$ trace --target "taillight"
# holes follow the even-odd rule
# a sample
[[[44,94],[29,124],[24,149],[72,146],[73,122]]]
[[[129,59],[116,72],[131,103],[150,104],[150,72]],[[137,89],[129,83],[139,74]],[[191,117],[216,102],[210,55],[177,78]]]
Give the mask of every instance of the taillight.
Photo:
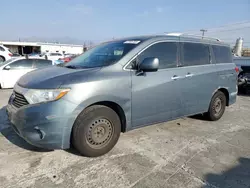
[[[235,71],[238,73],[239,72],[239,68],[237,67],[235,67]]]
[[[7,55],[12,56],[12,54],[10,53]]]

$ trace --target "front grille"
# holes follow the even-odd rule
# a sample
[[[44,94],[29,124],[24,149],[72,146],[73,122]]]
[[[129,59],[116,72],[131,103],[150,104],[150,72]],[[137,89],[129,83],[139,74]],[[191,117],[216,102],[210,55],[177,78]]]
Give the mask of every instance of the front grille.
[[[15,96],[13,100],[13,104],[12,102],[13,106],[14,106],[18,108],[20,108],[21,107],[30,104],[28,102],[23,95],[14,91],[14,94]]]

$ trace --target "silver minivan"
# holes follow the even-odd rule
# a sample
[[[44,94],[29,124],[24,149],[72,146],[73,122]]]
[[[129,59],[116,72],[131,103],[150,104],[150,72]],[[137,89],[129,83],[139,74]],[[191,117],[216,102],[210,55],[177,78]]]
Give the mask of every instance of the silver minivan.
[[[121,132],[124,132],[144,126],[197,114],[203,114],[212,121],[220,119],[225,111],[225,107],[235,103],[237,94],[237,70],[235,65],[232,61],[231,49],[228,45],[216,39],[210,39],[181,34],[167,34],[160,36],[146,36],[126,38],[103,43],[91,49],[65,65],[40,69],[24,75],[16,84],[7,107],[8,116],[15,131],[29,143],[38,147],[50,149],[66,149],[73,146],[84,156],[94,157],[102,155],[111,150],[117,142]]]

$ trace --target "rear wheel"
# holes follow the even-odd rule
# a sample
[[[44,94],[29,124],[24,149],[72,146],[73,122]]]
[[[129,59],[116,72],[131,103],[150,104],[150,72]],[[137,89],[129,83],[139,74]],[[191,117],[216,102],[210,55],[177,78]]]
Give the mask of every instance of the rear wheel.
[[[214,121],[219,120],[222,116],[224,113],[226,106],[226,97],[224,93],[220,91],[217,91],[212,98],[210,103],[209,110],[208,109],[207,115],[209,119],[209,120]]]
[[[107,153],[114,147],[118,140],[120,135],[121,129],[121,123],[119,117],[115,111],[108,107],[100,105],[95,105],[88,108],[81,113],[74,124],[73,129],[72,139],[74,147],[83,155],[89,157],[95,157],[100,156]]]
[[[1,56],[0,57],[0,62],[4,62],[5,60],[5,58]]]

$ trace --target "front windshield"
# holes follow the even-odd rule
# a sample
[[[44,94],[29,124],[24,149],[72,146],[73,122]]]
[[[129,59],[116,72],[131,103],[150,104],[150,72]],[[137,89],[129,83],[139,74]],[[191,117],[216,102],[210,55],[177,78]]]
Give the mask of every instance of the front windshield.
[[[118,61],[131,50],[137,46],[140,42],[141,41],[137,41],[133,40],[134,41],[117,41],[105,43],[97,46],[93,48],[81,55],[75,58],[65,65],[65,67],[72,68],[90,68],[107,66],[115,63]]]

